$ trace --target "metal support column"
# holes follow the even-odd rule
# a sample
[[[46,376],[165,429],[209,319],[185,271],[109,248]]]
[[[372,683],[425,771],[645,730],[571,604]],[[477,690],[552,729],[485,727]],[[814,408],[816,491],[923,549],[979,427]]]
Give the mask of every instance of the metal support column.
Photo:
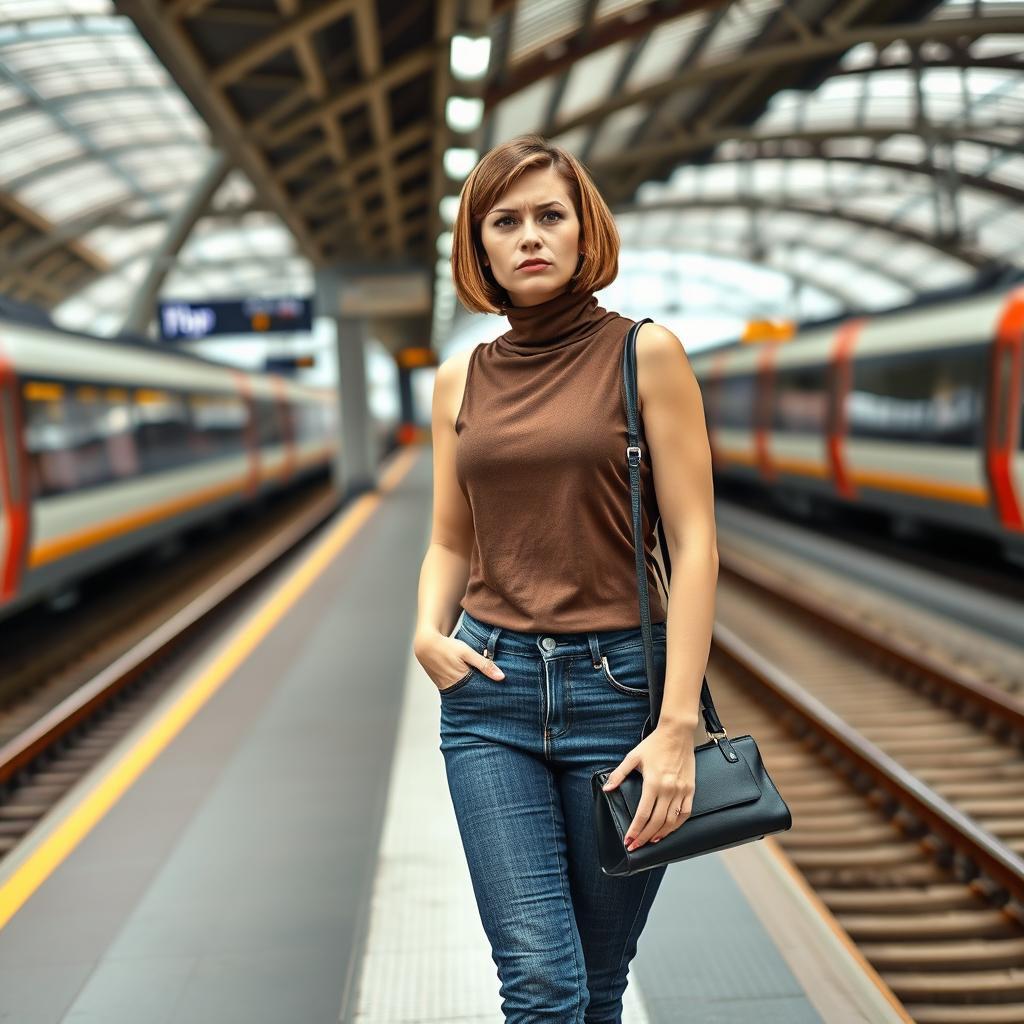
[[[315,315],[331,317],[335,325],[336,335],[340,414],[337,421],[340,433],[338,453],[334,468],[335,484],[344,500],[376,487],[377,457],[375,439],[367,398],[367,380],[365,346],[367,333],[366,317],[342,315],[340,309],[341,275],[334,267],[316,270]]]

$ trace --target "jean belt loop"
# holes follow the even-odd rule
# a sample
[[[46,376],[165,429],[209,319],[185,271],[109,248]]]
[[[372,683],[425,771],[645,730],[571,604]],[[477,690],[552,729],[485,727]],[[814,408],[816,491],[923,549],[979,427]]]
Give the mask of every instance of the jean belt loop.
[[[486,658],[493,658],[494,653],[496,653],[496,646],[499,635],[502,631],[502,627],[494,626],[490,632],[483,655]]]
[[[601,668],[601,663],[602,657],[599,644],[598,636],[596,632],[588,632],[587,636],[592,658],[592,664],[595,669]]]

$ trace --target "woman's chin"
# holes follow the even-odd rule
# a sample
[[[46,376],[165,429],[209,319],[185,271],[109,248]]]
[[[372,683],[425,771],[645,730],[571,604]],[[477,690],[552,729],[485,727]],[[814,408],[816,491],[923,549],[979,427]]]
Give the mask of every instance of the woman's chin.
[[[551,279],[543,280],[539,279],[548,275],[538,275],[538,279],[534,281],[518,281],[514,289],[507,289],[514,306],[535,305],[561,294],[570,282],[568,278],[558,283],[553,283]]]

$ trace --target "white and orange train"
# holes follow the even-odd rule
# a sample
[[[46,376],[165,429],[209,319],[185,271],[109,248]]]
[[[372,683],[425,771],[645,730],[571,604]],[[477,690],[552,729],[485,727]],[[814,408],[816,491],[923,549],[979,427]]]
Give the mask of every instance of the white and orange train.
[[[193,356],[144,344],[95,339],[50,327],[0,318],[0,619],[42,598],[60,594],[83,575],[183,530],[332,466],[338,446],[337,397],[331,390],[307,387],[282,377],[238,371]]]
[[[878,510],[902,521],[931,521],[993,537],[1016,563],[1024,556],[1024,287],[1015,287],[802,330],[790,341],[735,345],[693,356],[691,364],[701,386],[716,478],[754,482],[775,491],[792,507],[836,503]]]

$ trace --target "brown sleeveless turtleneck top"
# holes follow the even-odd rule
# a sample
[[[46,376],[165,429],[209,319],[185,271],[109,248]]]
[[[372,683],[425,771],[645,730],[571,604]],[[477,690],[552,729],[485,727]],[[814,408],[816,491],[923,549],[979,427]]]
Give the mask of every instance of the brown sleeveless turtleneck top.
[[[567,292],[535,306],[508,308],[511,331],[471,352],[462,402],[456,421],[456,476],[471,508],[475,534],[463,607],[481,621],[523,632],[579,632],[637,627],[640,621],[632,531],[629,477],[625,454],[628,439],[622,387],[622,359],[625,336],[633,321],[601,308],[593,294]],[[641,423],[643,523],[652,622],[662,622],[667,618],[654,567],[652,510],[655,498],[650,457]]]

